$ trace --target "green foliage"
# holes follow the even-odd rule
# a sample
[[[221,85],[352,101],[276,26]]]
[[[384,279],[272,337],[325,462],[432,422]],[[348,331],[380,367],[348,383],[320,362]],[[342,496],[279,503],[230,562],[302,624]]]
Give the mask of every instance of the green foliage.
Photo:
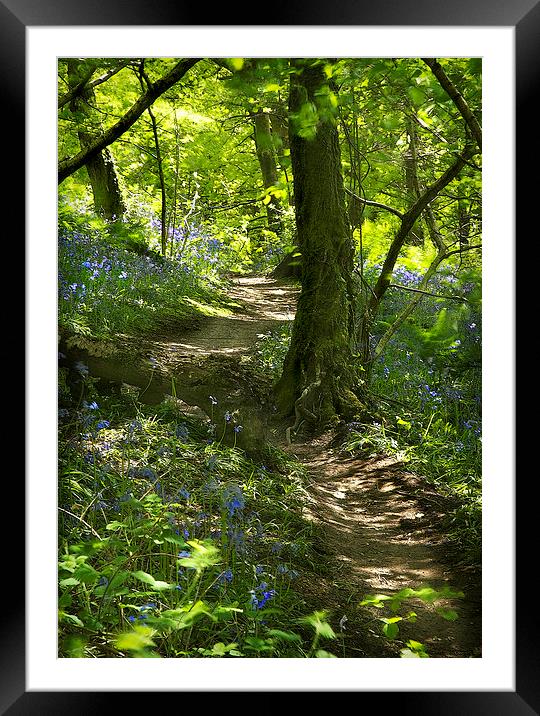
[[[181,318],[195,318],[201,315],[228,311],[227,301],[213,267],[217,260],[214,254],[221,248],[217,239],[213,242],[203,235],[199,235],[196,251],[194,238],[190,246],[193,252],[178,260],[163,258],[152,246],[149,232],[145,234],[139,225],[126,222],[107,223],[102,219],[79,213],[73,207],[63,204],[59,219],[59,324],[72,332],[100,337],[110,337],[120,333],[134,334],[152,331],[157,325]]]
[[[314,59],[330,82],[287,118],[287,96],[292,69],[287,58],[200,60],[186,77],[153,104],[162,161],[160,168],[151,123],[147,113],[109,149],[126,207],[123,217],[109,223],[94,213],[88,173],[82,168],[59,186],[59,325],[70,332],[106,338],[150,332],[163,323],[229,311],[227,273],[271,270],[296,242],[292,174],[287,123],[305,139],[315,138],[319,123],[330,119],[339,125],[345,186],[359,196],[404,214],[412,202],[404,162],[411,152],[411,126],[416,127],[418,189],[439,178],[463,143],[464,122],[429,68],[418,58],[346,58],[332,62]],[[72,658],[103,656],[160,657],[332,657],[317,642],[336,638],[324,609],[303,617],[301,593],[295,591],[295,576],[310,556],[310,527],[301,519],[303,468],[269,447],[267,465],[253,463],[240,451],[212,440],[211,426],[178,413],[176,406],[164,404],[150,414],[124,396],[104,398],[95,393],[97,410],[88,402],[62,412],[60,425],[59,600],[60,654]],[[465,252],[456,255],[430,282],[427,290],[442,297],[424,298],[370,370],[370,386],[385,414],[374,422],[352,424],[344,449],[363,454],[394,453],[443,492],[459,499],[459,505],[448,517],[449,534],[471,560],[478,560],[481,525],[481,420],[480,403],[481,321],[480,258]],[[59,152],[62,157],[78,153],[80,129],[96,133],[114,124],[141,95],[140,77],[133,61],[101,58],[82,62],[94,79],[113,68],[119,71],[95,87],[97,123],[66,103],[59,111]],[[455,251],[474,242],[481,229],[481,176],[471,163],[429,208],[439,236]],[[349,206],[364,297],[368,297],[401,221],[384,207],[360,202]],[[426,214],[417,221],[425,237],[423,246],[405,245],[391,280],[402,289],[389,288],[373,328],[374,345],[406,305],[406,301],[436,254]],[[444,57],[439,61],[481,119],[481,59]],[[392,610],[380,620],[385,637],[396,641],[404,621],[414,622],[415,612],[397,614],[406,598],[435,602],[441,592],[405,592],[389,597],[374,595],[368,605]],[[264,335],[258,343],[256,366],[264,378],[277,379],[290,342],[290,324]],[[272,137],[260,137],[275,154],[277,182],[265,188],[254,142],[253,111],[268,113]],[[144,71],[153,82],[176,62],[173,58],[146,58]],[[409,639],[401,650],[404,658],[427,658],[423,644]],[[268,228],[268,205],[281,207],[279,235]],[[66,61],[59,59],[59,94],[68,88]],[[67,371],[59,370],[59,396],[68,396]],[[452,621],[457,612],[444,608],[439,616]],[[91,377],[86,379],[90,402],[94,388]],[[163,252],[162,211],[165,215],[165,247]]]
[[[473,266],[457,267],[435,275],[427,290],[434,295],[426,296],[392,339],[379,359],[372,366],[370,387],[378,404],[382,407],[379,418],[369,422],[351,423],[343,447],[347,451],[364,455],[387,454],[393,455],[451,499],[455,506],[445,518],[449,536],[469,562],[476,563],[480,560],[481,534],[481,424],[481,299],[479,270]],[[373,347],[407,304],[411,295],[403,290],[393,290],[386,298],[374,327]],[[407,261],[401,261],[394,273],[394,283],[415,289],[423,272]],[[378,267],[368,264],[365,268],[366,279],[371,281]],[[458,297],[463,300],[444,300],[445,295]],[[421,250],[414,248],[408,255],[418,255]]]
[[[419,615],[414,611],[409,609],[406,613],[398,614],[404,607],[404,602],[418,600],[431,606],[438,602],[463,598],[465,594],[446,585],[439,589],[435,589],[429,586],[417,588],[404,588],[393,594],[380,594],[368,595],[360,602],[359,606],[373,608],[381,610],[387,609],[393,616],[376,617],[382,625],[381,630],[386,639],[395,640],[400,633],[400,622],[416,623]],[[412,640],[408,640],[400,651],[401,658],[430,658],[423,643]],[[435,610],[444,620],[453,621],[458,618],[458,614],[455,610],[439,606]]]
[[[172,401],[151,411],[122,396],[99,395],[88,376],[88,400],[76,409],[62,410],[59,443],[59,610],[60,656],[77,658],[123,656],[142,658],[193,656],[214,658],[310,656],[318,658],[308,637],[296,632],[304,601],[294,585],[301,570],[315,563],[310,551],[312,526],[301,517],[304,473],[300,465],[281,452],[269,449],[265,464],[250,461],[238,448],[226,448],[218,439],[207,441],[212,424],[181,413]],[[331,637],[331,629],[321,612],[313,624],[317,636]],[[215,407],[215,423],[227,422]]]

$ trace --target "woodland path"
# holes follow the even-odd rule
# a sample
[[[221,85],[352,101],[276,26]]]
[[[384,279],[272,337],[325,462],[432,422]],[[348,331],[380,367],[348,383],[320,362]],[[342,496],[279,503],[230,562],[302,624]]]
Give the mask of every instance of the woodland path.
[[[347,657],[397,657],[404,641],[410,638],[423,643],[431,657],[478,658],[481,654],[481,590],[478,570],[460,566],[442,527],[443,516],[452,506],[420,478],[411,474],[395,459],[384,456],[362,459],[345,454],[335,447],[334,435],[327,434],[305,442],[286,444],[283,425],[278,425],[273,432],[276,443],[303,462],[309,472],[307,518],[315,524],[321,559],[329,564],[327,576],[306,573],[300,576],[302,590],[315,609],[327,608],[333,616],[333,627],[341,632],[344,652]],[[298,289],[259,275],[234,278],[229,295],[242,309],[231,317],[207,318],[198,328],[185,333],[173,340],[169,337],[162,349],[182,354],[234,356],[241,360],[249,356],[259,336],[293,318]],[[405,587],[419,588],[428,585],[436,589],[446,585],[465,593],[464,599],[437,602],[437,606],[455,609],[460,617],[455,621],[447,621],[420,600],[410,600],[400,614],[413,610],[418,614],[416,623],[400,622],[399,641],[391,642],[381,635],[380,616],[393,616],[385,610],[372,609],[373,620],[355,608],[366,594],[391,594]],[[337,624],[344,616],[343,630]]]
[[[407,638],[423,643],[431,657],[481,657],[481,584],[479,570],[460,565],[444,531],[443,517],[453,506],[419,477],[408,473],[404,465],[385,455],[364,459],[340,451],[333,433],[302,441],[298,436],[290,446],[285,442],[285,425],[272,418],[272,407],[253,374],[249,361],[259,337],[293,320],[298,289],[264,276],[232,276],[229,297],[236,307],[232,315],[201,318],[196,325],[173,325],[157,330],[148,342],[127,347],[146,364],[145,372],[112,360],[110,355],[97,356],[84,351],[81,358],[90,366],[91,374],[145,388],[145,397],[155,404],[171,393],[184,401],[186,409],[209,414],[209,393],[218,397],[220,410],[234,410],[240,404],[244,435],[265,415],[268,439],[298,458],[308,471],[306,518],[313,524],[322,570],[300,573],[297,587],[311,610],[328,609],[334,630],[340,634],[339,657],[396,657]],[[367,594],[391,594],[405,587],[417,588],[428,585],[436,589],[445,585],[464,592],[465,598],[435,605],[458,611],[459,619],[449,622],[420,600],[407,601],[401,614],[414,610],[418,616],[416,623],[401,621],[399,637],[392,642],[382,635],[380,617],[394,616],[385,609],[358,610],[358,604]],[[159,376],[175,375],[178,391],[171,392],[171,379]],[[253,441],[259,439],[254,426]],[[149,379],[149,359],[153,364]]]

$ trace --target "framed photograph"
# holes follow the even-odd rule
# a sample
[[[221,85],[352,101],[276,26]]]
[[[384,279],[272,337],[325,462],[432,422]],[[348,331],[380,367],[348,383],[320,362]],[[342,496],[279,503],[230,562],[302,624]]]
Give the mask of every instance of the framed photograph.
[[[234,17],[223,8],[212,10],[213,24],[200,23],[206,13],[182,3],[130,3],[129,13],[121,2],[114,0],[100,6],[56,0],[42,4],[27,0],[0,0],[0,49],[6,139],[18,148],[9,167],[7,207],[21,206],[17,216],[25,215],[26,249],[26,478],[24,496],[18,491],[26,507],[25,549],[6,520],[4,556],[16,603],[9,606],[3,638],[0,707],[7,714],[90,713],[109,705],[120,706],[126,692],[133,692],[146,708],[154,703],[156,692],[181,699],[184,692],[205,692],[205,697],[224,692],[309,692],[356,692],[393,708],[429,714],[540,714],[539,661],[534,630],[534,606],[526,544],[535,545],[533,507],[538,490],[534,480],[518,491],[516,460],[515,358],[517,233],[535,205],[534,186],[526,173],[516,174],[516,158],[522,156],[521,168],[535,165],[537,146],[529,140],[533,103],[538,92],[540,11],[534,0],[492,7],[478,1],[392,7],[349,3],[330,8],[308,5],[271,10],[269,19],[244,22],[235,8]],[[386,659],[360,658],[314,659],[230,658],[183,659],[79,658],[58,658],[58,623],[57,366],[58,98],[58,59],[71,58],[319,58],[479,58],[482,62],[482,144],[483,247],[482,252],[483,315],[482,572],[482,655],[475,658]],[[144,67],[140,74],[142,94],[145,80]]]

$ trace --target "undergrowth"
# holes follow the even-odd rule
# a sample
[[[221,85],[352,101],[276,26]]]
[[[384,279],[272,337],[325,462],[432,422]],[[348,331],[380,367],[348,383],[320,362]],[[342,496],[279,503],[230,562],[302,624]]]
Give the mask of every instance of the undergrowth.
[[[59,589],[60,656],[69,657],[288,657],[328,657],[315,638],[325,619],[315,618],[312,624],[294,584],[301,570],[317,571],[317,555],[311,550],[312,526],[302,516],[305,477],[302,466],[279,451],[269,448],[264,463],[251,460],[238,448],[227,447],[213,437],[210,423],[181,412],[173,399],[150,411],[127,393],[108,397],[95,392],[93,379],[86,374],[86,399],[75,405],[61,392],[59,455]],[[215,423],[227,420],[215,405]]]
[[[465,562],[479,564],[481,557],[481,471],[482,466],[481,435],[481,301],[478,279],[473,269],[456,274],[449,270],[434,277],[428,290],[437,296],[425,296],[412,315],[390,341],[381,357],[373,363],[370,379],[370,391],[382,417],[373,422],[349,422],[342,447],[345,452],[366,456],[383,454],[395,456],[444,495],[450,496],[457,505],[447,516],[446,525],[449,537]],[[261,337],[257,349],[257,364],[273,381],[278,378],[290,343],[291,325],[286,325]],[[393,290],[385,302],[374,328],[373,347],[411,297],[404,291]],[[395,271],[395,280],[402,286],[413,288],[420,282],[421,274],[403,266]],[[367,277],[379,268],[375,265],[365,271]]]
[[[194,225],[186,235],[180,234],[175,238],[177,249],[169,256],[161,256],[147,238],[149,229],[138,222],[120,222],[108,223],[98,217],[75,213],[70,205],[59,206],[58,288],[58,314],[60,327],[74,333],[102,338],[113,337],[118,334],[139,334],[151,332],[160,325],[210,314],[226,314],[232,311],[225,292],[226,284],[218,275],[217,266],[226,264],[227,247]]]

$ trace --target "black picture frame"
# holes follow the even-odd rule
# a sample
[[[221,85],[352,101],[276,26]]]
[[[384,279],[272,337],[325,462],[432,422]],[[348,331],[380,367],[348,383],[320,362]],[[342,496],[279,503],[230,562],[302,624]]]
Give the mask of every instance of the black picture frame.
[[[231,4],[211,5],[212,26],[271,25],[454,26],[473,27],[498,26],[515,28],[516,144],[516,218],[515,237],[509,237],[509,250],[513,248],[519,266],[518,231],[522,241],[532,230],[525,226],[532,207],[537,205],[536,184],[525,168],[538,166],[538,142],[534,135],[535,102],[540,84],[540,3],[536,0],[514,0],[501,3],[490,0],[402,0],[398,3],[349,0],[330,3],[290,0],[267,7],[267,16],[253,17],[255,5]],[[119,26],[208,25],[209,7],[181,1],[105,0],[0,0],[0,72],[3,103],[4,142],[17,148],[15,157],[4,170],[9,178],[3,191],[4,205],[14,217],[18,233],[22,233],[25,175],[24,151],[25,137],[25,29],[36,26],[104,25]],[[363,692],[356,695],[358,708],[367,708],[366,699],[395,713],[477,715],[481,714],[519,716],[540,713],[540,662],[536,636],[535,603],[527,597],[533,594],[534,549],[537,539],[534,531],[538,489],[534,479],[517,483],[517,459],[515,479],[517,512],[516,527],[516,595],[515,692]],[[94,714],[106,708],[123,708],[127,694],[123,692],[27,692],[25,685],[25,620],[24,603],[14,604],[11,600],[5,607],[1,636],[0,713],[15,716],[31,714]],[[20,580],[20,540],[17,536],[17,551],[12,546],[14,536],[8,520],[4,520],[3,559],[4,573]],[[156,693],[136,692],[136,708],[142,711],[155,706]],[[24,485],[10,483],[15,493],[10,503],[24,504]],[[255,699],[257,710],[271,711],[277,699]],[[208,692],[197,708],[208,709],[219,694]],[[525,450],[525,425],[523,420],[516,428],[516,456],[518,435]],[[178,693],[165,693],[158,696],[169,696],[178,699]],[[317,700],[324,699],[325,692],[317,692]],[[516,319],[521,318],[523,311],[517,310]],[[17,593],[24,594],[20,584]]]

